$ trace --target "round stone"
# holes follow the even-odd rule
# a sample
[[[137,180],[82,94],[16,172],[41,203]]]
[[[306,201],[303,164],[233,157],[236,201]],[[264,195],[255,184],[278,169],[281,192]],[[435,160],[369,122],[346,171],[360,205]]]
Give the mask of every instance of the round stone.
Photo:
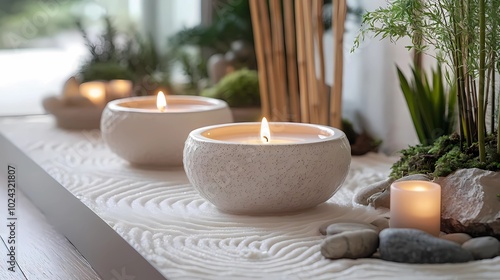
[[[352,201],[358,204],[359,204],[368,206],[369,204],[368,199],[373,195],[384,191],[390,188],[391,183],[395,180],[394,179],[388,178],[382,181],[376,182],[365,187],[360,189],[354,196]]]
[[[458,263],[467,262],[473,260],[472,254],[454,242],[435,237],[420,230],[412,229],[387,228],[380,232],[380,241],[379,250],[382,259],[389,261],[404,263],[430,263]]]
[[[389,228],[389,219],[385,218],[379,218],[370,223],[375,226],[376,226],[379,232],[387,228]]]
[[[371,230],[378,233],[377,227],[371,224],[359,222],[343,222],[339,223],[335,223],[330,225],[326,228],[326,235],[333,235],[341,233],[350,231],[363,230]]]
[[[321,253],[325,258],[334,259],[348,258],[353,259],[370,257],[374,253],[375,253],[378,247],[378,235],[375,231],[368,229],[361,229],[363,230],[350,231],[346,231],[326,238],[321,245]]]
[[[460,245],[469,240],[472,238],[471,236],[465,233],[450,233],[452,234],[447,234],[440,236],[441,239],[448,240],[456,243]]]
[[[481,237],[471,239],[462,244],[462,247],[471,253],[476,260],[493,258],[499,255],[500,251],[500,241],[493,237],[489,236]]]

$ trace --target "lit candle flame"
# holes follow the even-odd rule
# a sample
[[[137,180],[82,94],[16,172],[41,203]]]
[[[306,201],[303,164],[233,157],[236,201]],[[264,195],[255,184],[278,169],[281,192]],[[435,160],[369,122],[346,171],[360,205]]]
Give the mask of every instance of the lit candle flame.
[[[268,123],[267,119],[264,117],[262,120],[261,125],[261,129],[260,133],[261,141],[264,143],[268,143],[271,141],[269,124]]]
[[[161,110],[159,111],[164,112],[167,106],[166,98],[164,93],[161,91],[159,91],[157,97],[157,102],[156,102],[158,110]]]

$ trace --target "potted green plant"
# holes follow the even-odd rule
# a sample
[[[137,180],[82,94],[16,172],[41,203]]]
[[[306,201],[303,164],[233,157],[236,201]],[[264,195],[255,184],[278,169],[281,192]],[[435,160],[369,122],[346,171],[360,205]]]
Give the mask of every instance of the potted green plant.
[[[156,48],[154,39],[150,37],[145,38],[136,32],[132,33],[119,32],[113,24],[111,18],[105,16],[105,31],[92,41],[83,26],[81,21],[76,22],[78,28],[90,53],[90,57],[84,62],[79,71],[79,75],[82,82],[101,80],[107,81],[117,79],[131,80],[135,85],[134,95],[141,95],[154,94],[157,88],[165,88],[170,89],[169,76],[169,70],[170,62],[166,54],[161,52]],[[118,44],[119,38],[124,40],[124,44]]]
[[[466,153],[471,147],[477,147],[475,157],[477,161],[476,167],[499,170],[500,166],[497,158],[500,153],[499,134],[500,121],[495,121],[495,110],[499,109],[499,104],[496,100],[495,76],[499,74],[500,34],[498,27],[500,20],[499,8],[500,2],[492,0],[453,0],[419,1],[397,0],[389,2],[387,6],[365,14],[363,18],[363,26],[357,42],[369,32],[379,37],[396,41],[404,37],[412,37],[412,44],[407,48],[426,53],[431,45],[436,52],[431,54],[440,62],[449,66],[455,79],[448,82],[451,88],[456,82],[459,122],[459,138],[458,148],[461,153]],[[491,121],[491,126],[486,128],[486,111],[490,109]],[[407,175],[404,173],[397,176]]]
[[[364,15],[362,29],[356,43],[369,32],[379,37],[396,41],[404,37],[411,37],[412,43],[407,47],[419,53],[426,53],[436,58],[438,62],[449,67],[454,78],[448,78],[449,88],[455,93],[458,106],[458,131],[407,149],[401,151],[401,159],[392,166],[392,180],[415,173],[430,175],[442,184],[442,211],[441,220],[442,230],[449,232],[466,232],[472,235],[491,235],[500,237],[500,220],[498,220],[498,181],[500,177],[500,119],[498,115],[500,104],[497,99],[500,95],[496,86],[496,77],[499,73],[500,35],[498,28],[500,21],[500,1],[492,0],[439,0],[433,1],[411,0],[393,0],[385,6]],[[413,118],[415,126],[426,127],[432,122],[429,117],[433,112],[425,108],[437,103],[432,100],[428,100],[419,106],[413,107],[413,115],[421,118]],[[400,72],[401,83],[411,110],[416,95],[425,95],[426,87],[421,85],[412,90]],[[486,118],[489,111],[491,126],[486,127]],[[418,77],[414,70],[414,79],[422,83],[422,77]],[[416,103],[426,99],[418,96]],[[439,83],[433,83],[434,87],[440,88]],[[439,98],[440,94],[436,94],[432,98]],[[440,129],[444,127],[433,126]]]
[[[224,77],[215,85],[202,91],[200,95],[208,97],[217,98],[226,101],[232,110],[234,119],[236,122],[245,121],[259,121],[261,116],[260,107],[260,102],[259,81],[257,71],[246,69],[241,69],[228,74]]]

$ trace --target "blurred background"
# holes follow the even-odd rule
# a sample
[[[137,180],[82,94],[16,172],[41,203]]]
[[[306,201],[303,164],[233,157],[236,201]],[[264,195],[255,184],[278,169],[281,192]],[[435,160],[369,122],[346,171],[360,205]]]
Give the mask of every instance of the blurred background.
[[[217,83],[226,72],[243,68],[256,69],[253,47],[253,36],[248,0],[4,0],[0,0],[0,116],[39,114],[46,113],[41,103],[44,97],[62,94],[65,82],[72,76],[77,75],[82,81],[123,78],[132,79],[137,89],[133,92],[137,95],[150,94],[159,87],[183,94],[200,94],[206,88]],[[399,87],[395,63],[408,74],[411,56],[404,47],[404,41],[396,45],[376,39],[366,38],[355,52],[351,52],[353,41],[358,34],[363,12],[386,4],[385,0],[349,0],[344,41],[344,63],[343,116],[351,122],[357,131],[363,131],[382,141],[380,149],[389,154],[418,142],[408,111]],[[254,73],[241,71],[239,78],[248,81],[232,91],[247,90],[246,103],[259,106],[251,88],[258,86]],[[324,39],[327,83],[332,85],[333,69],[333,41],[331,32],[325,31]],[[324,12],[325,28],[331,27],[331,6],[325,5]],[[221,71],[217,67],[222,61],[228,62]],[[102,72],[114,74],[109,77],[97,76]],[[234,105],[244,99],[239,97]]]
[[[166,50],[168,38],[180,30],[200,24],[201,18],[201,0],[171,0],[167,1],[147,0],[0,0],[0,115],[39,114],[44,112],[41,101],[44,96],[61,92],[64,82],[72,75],[76,74],[90,55],[88,47],[76,23],[80,21],[91,41],[98,41],[100,35],[107,28],[105,18],[108,17],[117,32],[129,35],[137,34],[147,34],[155,39],[158,49]],[[180,71],[174,71],[172,78],[182,82],[185,78]]]

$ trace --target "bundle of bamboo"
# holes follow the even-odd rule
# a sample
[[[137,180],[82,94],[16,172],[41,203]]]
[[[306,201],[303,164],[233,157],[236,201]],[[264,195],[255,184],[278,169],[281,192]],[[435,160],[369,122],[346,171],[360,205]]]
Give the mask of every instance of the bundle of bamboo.
[[[339,0],[333,1],[333,12],[334,18],[332,25],[335,53],[333,85],[331,92],[325,81],[325,62],[323,44],[323,36],[324,32],[322,15],[323,5],[323,0],[296,0],[292,1],[272,0],[250,0],[256,54],[258,63],[262,109],[263,115],[275,121],[307,122],[341,127],[343,56],[343,43],[344,25],[347,9],[346,0]]]

